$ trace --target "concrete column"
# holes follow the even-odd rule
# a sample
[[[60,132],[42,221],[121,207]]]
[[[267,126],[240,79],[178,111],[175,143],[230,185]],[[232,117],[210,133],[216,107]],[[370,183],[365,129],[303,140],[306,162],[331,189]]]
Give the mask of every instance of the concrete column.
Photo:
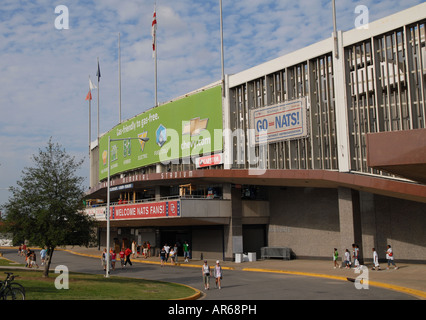
[[[351,167],[350,162],[350,148],[348,128],[348,99],[346,89],[346,85],[349,81],[348,77],[349,73],[345,69],[345,65],[343,41],[343,33],[339,30],[337,34],[338,46],[333,51],[334,84],[335,98],[336,127],[336,131],[338,148],[337,152],[339,168],[339,172],[349,172]]]
[[[347,188],[339,187],[338,190],[339,219],[340,227],[340,236],[341,252],[340,256],[343,256],[346,248],[350,251],[352,257],[352,244],[357,244],[360,249],[360,255],[359,260],[360,264],[363,264],[362,234],[361,225],[360,198],[358,191]]]
[[[242,218],[242,211],[241,188],[232,187],[231,192],[231,202],[232,200],[231,208],[232,212],[230,221],[229,225],[224,227],[225,245],[225,257],[228,259],[233,259],[235,253],[243,253],[243,241]]]
[[[231,200],[231,191],[232,185],[227,183],[224,183],[222,186],[222,191],[223,199],[226,200]]]
[[[155,186],[155,200],[158,201],[160,200],[161,196],[161,187],[159,186]]]

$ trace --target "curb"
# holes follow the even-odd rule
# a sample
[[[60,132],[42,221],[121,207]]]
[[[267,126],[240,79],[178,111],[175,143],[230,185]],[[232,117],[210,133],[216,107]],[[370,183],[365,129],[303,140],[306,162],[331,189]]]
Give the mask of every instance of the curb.
[[[324,274],[320,274],[304,272],[292,271],[280,270],[268,269],[248,268],[244,268],[243,271],[254,272],[264,272],[277,273],[297,275],[303,276],[324,278],[343,281],[349,281],[354,282],[356,279],[345,277],[328,275]],[[426,292],[414,289],[393,285],[383,283],[374,281],[368,281],[368,285],[379,287],[396,291],[411,295],[423,300],[426,300]]]

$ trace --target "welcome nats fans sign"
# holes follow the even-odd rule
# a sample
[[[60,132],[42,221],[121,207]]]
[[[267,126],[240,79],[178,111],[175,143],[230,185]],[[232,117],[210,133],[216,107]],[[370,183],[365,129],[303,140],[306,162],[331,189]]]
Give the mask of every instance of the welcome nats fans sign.
[[[155,218],[180,217],[181,214],[180,209],[180,200],[170,201],[154,202],[130,204],[110,206],[110,219],[113,220],[138,219]],[[94,208],[86,209],[85,212],[93,217],[98,220],[106,220],[105,212],[107,208],[103,207]]]

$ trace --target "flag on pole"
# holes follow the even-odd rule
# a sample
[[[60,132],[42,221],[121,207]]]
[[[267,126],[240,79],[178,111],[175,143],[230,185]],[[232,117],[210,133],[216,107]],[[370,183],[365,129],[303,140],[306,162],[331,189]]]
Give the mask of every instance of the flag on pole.
[[[98,83],[99,81],[101,76],[99,62],[98,60],[98,67],[96,75],[98,78]]]
[[[152,32],[151,30],[152,36],[152,41],[153,53],[153,57],[154,57],[156,49],[156,32],[157,26],[156,11],[156,7],[154,7],[154,10],[152,24]]]
[[[90,90],[97,89],[97,88],[92,82],[89,76],[89,86]]]
[[[92,97],[90,89],[87,95],[85,100],[92,100]]]

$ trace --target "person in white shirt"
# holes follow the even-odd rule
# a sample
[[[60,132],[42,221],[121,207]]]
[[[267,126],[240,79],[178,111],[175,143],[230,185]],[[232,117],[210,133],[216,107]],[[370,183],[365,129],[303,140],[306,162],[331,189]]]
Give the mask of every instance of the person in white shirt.
[[[172,249],[171,247],[170,253],[169,251],[169,256],[171,260],[170,263],[171,265],[175,265],[176,264],[175,262],[176,254],[173,247]]]
[[[170,245],[169,247],[166,243],[164,247],[164,248],[166,252],[166,262],[168,261],[170,249]]]
[[[222,266],[221,268],[220,263],[218,259],[216,262],[216,267],[215,265],[214,269],[215,285],[220,289],[221,289],[222,271]]]
[[[209,290],[210,272],[210,268],[207,263],[207,260],[204,260],[204,265],[202,267],[202,273],[204,286],[205,290]]]
[[[387,262],[388,260],[388,265],[387,269],[389,269],[391,263],[394,267],[394,269],[398,269],[398,268],[395,264],[394,260],[393,251],[390,245],[387,245],[386,256]]]
[[[377,270],[381,270],[380,267],[378,260],[378,256],[377,252],[375,248],[372,248],[373,254],[373,261],[374,265],[372,269],[372,270],[376,270],[377,267]]]
[[[344,256],[345,258],[344,257],[345,261],[345,268],[350,269],[351,260],[350,253],[348,249],[346,249],[345,252]]]

